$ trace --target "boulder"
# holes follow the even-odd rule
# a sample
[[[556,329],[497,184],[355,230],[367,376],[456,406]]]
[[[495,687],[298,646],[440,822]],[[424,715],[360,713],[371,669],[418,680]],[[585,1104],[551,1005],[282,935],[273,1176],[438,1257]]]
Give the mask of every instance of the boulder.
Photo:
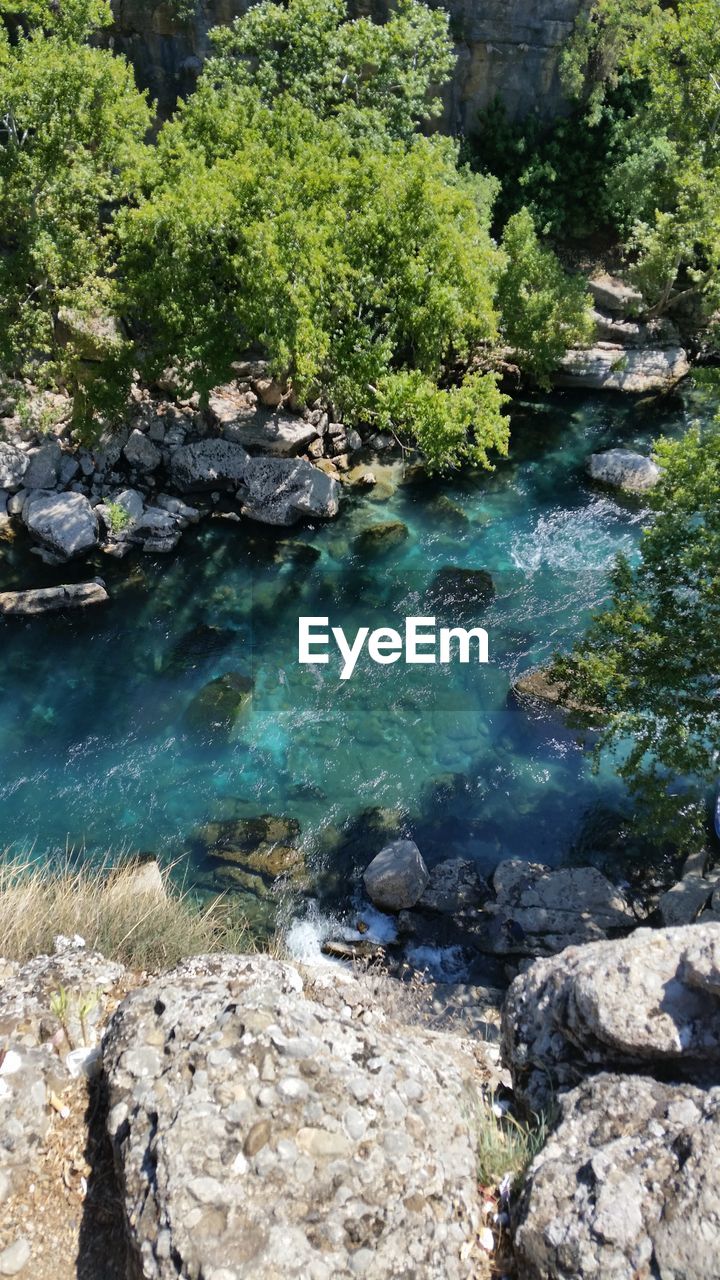
[[[124,456],[129,465],[137,470],[149,472],[156,470],[162,460],[162,456],[159,449],[143,432],[136,428],[131,433],[123,451]]]
[[[569,713],[576,713],[596,719],[603,715],[600,709],[581,702],[571,696],[564,695],[561,685],[552,679],[547,668],[538,667],[522,673],[512,684],[512,692],[517,698],[554,705]]]
[[[258,411],[251,416],[245,416],[223,427],[224,438],[240,443],[251,454],[263,454],[280,457],[292,457],[304,453],[310,444],[319,437],[317,431],[312,424],[298,417]]]
[[[650,458],[627,449],[614,449],[591,455],[587,460],[586,469],[591,479],[603,484],[630,492],[645,492],[653,488],[659,481],[661,474],[660,467]]]
[[[200,513],[198,509],[185,503],[180,499],[171,495],[161,494],[155,498],[155,506],[167,512],[175,517],[176,521],[184,527],[190,524],[197,524],[200,518]]]
[[[105,603],[109,598],[103,583],[98,580],[92,582],[63,585],[55,587],[17,592],[0,593],[0,615],[19,615],[24,616],[41,614],[62,609],[84,607]]]
[[[185,713],[185,721],[188,728],[194,732],[206,735],[229,738],[238,718],[251,699],[253,686],[251,678],[236,672],[229,672],[211,681],[203,687],[191,702]]]
[[[417,904],[420,908],[444,914],[452,914],[479,907],[490,895],[490,888],[479,874],[474,863],[468,859],[454,858],[441,861],[430,871],[428,881]]]
[[[642,295],[636,288],[609,274],[604,273],[596,275],[588,281],[588,289],[596,305],[602,309],[618,316],[625,316],[636,315],[642,310],[644,303]]]
[[[493,953],[536,956],[561,951],[566,947],[604,938],[610,933],[631,929],[636,922],[621,893],[594,867],[551,868],[517,859],[500,862],[492,878],[497,900],[485,908],[486,915],[478,922],[479,945]]]
[[[264,956],[213,956],[194,959],[129,995],[116,1012],[104,1041],[104,1062],[109,1088],[108,1124],[130,1238],[133,1274],[151,1280],[177,1280],[178,1275],[229,1280],[260,1280],[292,1275],[322,1280],[363,1275],[370,1280],[409,1274],[463,1280],[481,1266],[477,1238],[480,1221],[473,1130],[467,1119],[468,1081],[476,1070],[464,1042],[413,1028],[391,1029],[350,974],[325,984],[314,980],[310,999],[295,968]]]
[[[675,1280],[717,1280],[720,1251],[720,1088],[703,1089],[660,1083],[652,1078],[602,1073],[562,1097],[560,1123],[532,1165],[513,1217],[513,1235],[519,1274],[526,1280],[625,1280],[655,1276]]]
[[[333,518],[339,511],[339,490],[337,480],[327,475],[303,459],[261,458],[249,459],[243,478],[245,487],[237,494],[242,503],[242,514],[262,523],[278,526],[290,525],[305,517]]]
[[[488,606],[495,597],[495,587],[490,573],[482,569],[449,566],[441,569],[434,575],[427,592],[425,600],[426,608],[436,614],[442,621],[454,624],[476,621],[477,614]]]
[[[176,448],[171,454],[169,468],[172,485],[182,492],[189,491],[236,490],[245,474],[249,460],[247,452],[240,444],[220,439],[209,439]]]
[[[304,873],[304,857],[299,845],[300,825],[296,820],[268,815],[258,817],[223,820],[207,824],[194,832],[190,839],[190,847],[216,863],[216,874],[222,879],[229,867],[237,867],[252,875],[260,875],[272,881],[285,874],[296,878]]]
[[[538,961],[511,983],[503,1016],[504,1053],[517,1091],[536,1110],[547,1106],[554,1089],[572,1086],[583,1076],[602,1070],[636,1071],[702,1081],[708,1072],[717,1076],[720,1060],[720,923],[701,924],[655,930],[639,929],[623,939],[569,948],[560,955]]]
[[[63,458],[62,452],[57,442],[51,441],[28,453],[29,465],[23,479],[23,484],[26,489],[53,489],[58,483],[60,478],[61,466]]]
[[[29,458],[27,454],[14,445],[0,441],[0,488],[11,493],[20,488],[24,481],[24,477],[29,465]]]
[[[98,520],[90,503],[84,495],[76,493],[55,493],[40,490],[30,493],[23,507],[22,520],[29,532],[60,559],[67,559],[90,552],[97,547],[99,539]]]
[[[366,891],[372,902],[381,910],[395,912],[413,907],[419,900],[428,882],[429,873],[419,849],[413,840],[400,839],[390,843],[379,852],[366,869],[363,878]]]
[[[388,521],[368,526],[359,533],[354,540],[354,548],[361,556],[378,555],[383,554],[401,545],[407,540],[409,533],[407,526],[402,521]]]
[[[707,879],[701,875],[692,873],[685,876],[661,896],[658,905],[662,922],[666,926],[690,924],[698,917],[711,898],[718,883],[717,877]]]
[[[688,374],[690,366],[685,350],[678,346],[629,348],[608,343],[598,343],[592,347],[569,350],[561,360],[553,380],[556,386],[637,393],[646,393],[666,390]]]

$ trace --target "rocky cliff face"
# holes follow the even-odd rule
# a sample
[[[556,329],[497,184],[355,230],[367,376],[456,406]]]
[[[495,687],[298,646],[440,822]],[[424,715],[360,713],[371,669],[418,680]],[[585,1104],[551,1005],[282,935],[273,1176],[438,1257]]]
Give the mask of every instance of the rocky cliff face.
[[[512,118],[520,118],[532,110],[547,118],[562,110],[563,99],[559,75],[559,55],[578,14],[590,0],[448,0],[452,33],[457,43],[458,62],[447,100],[444,126],[454,132],[471,127],[477,113],[499,95]],[[164,113],[170,110],[177,96],[189,93],[209,51],[208,32],[214,25],[230,23],[250,6],[247,0],[198,0],[193,17],[185,20],[178,16],[178,0],[113,0],[115,25],[110,38],[114,47],[133,62],[140,85],[148,89]]]

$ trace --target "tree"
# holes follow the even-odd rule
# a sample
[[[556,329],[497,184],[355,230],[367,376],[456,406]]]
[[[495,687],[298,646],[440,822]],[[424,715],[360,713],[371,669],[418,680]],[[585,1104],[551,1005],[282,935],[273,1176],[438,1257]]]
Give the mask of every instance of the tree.
[[[136,91],[130,67],[122,60],[83,42],[100,7],[77,0],[54,13],[55,31],[18,32],[13,43],[0,27],[0,366],[40,381],[65,376],[73,384],[80,353],[59,345],[54,334],[58,313],[63,305],[85,311],[106,307],[111,291],[112,260],[109,224],[112,207],[127,199],[136,186],[143,139],[151,121],[144,97]],[[40,20],[51,7],[38,3],[33,8]]]
[[[624,557],[619,559],[613,578],[611,601],[569,656],[556,660],[554,676],[580,703],[600,710],[604,723],[596,751],[610,750],[615,756],[619,773],[636,799],[646,825],[688,848],[705,837],[704,788],[716,781],[720,748],[720,423],[707,429],[693,428],[679,441],[660,441],[656,454],[664,473],[652,499],[657,515],[642,537],[639,564],[633,568]]]

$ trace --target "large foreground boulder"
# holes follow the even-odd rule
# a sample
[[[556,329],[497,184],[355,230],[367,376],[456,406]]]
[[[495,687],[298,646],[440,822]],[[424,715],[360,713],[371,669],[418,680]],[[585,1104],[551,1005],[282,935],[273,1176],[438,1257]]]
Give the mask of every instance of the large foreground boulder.
[[[56,493],[39,490],[30,493],[22,508],[22,519],[29,532],[62,561],[90,552],[97,547],[99,540],[99,527],[96,515],[86,496],[76,493]]]
[[[516,1091],[537,1111],[547,1106],[555,1090],[572,1086],[584,1075],[603,1070],[633,1070],[703,1082],[718,1075],[720,1068],[720,922],[655,930],[639,929],[623,939],[569,948],[555,957],[539,960],[513,982],[508,992],[503,1019],[504,1056],[513,1076]]]
[[[32,616],[69,608],[82,608],[107,602],[109,598],[104,585],[100,579],[91,582],[62,585],[54,587],[22,591],[0,593],[0,615]]]
[[[394,912],[411,908],[418,902],[428,883],[429,873],[421,853],[413,840],[402,839],[393,841],[379,852],[366,869],[364,876],[365,889],[372,902],[381,910]]]
[[[720,1087],[704,1091],[688,1085],[677,1087],[644,1077],[600,1074],[562,1097],[560,1124],[532,1165],[515,1217],[514,1238],[519,1274],[526,1280],[688,1280],[718,1280],[720,1253]]]
[[[339,507],[339,489],[337,481],[303,459],[257,457],[249,460],[243,478],[245,487],[238,495],[242,502],[242,511],[244,515],[259,522],[276,526],[286,526],[308,517],[331,518],[337,515]]]
[[[334,985],[313,984],[313,999],[304,995],[298,971],[265,956],[197,958],[130,995],[116,1012],[103,1045],[110,1106],[108,1121],[138,1275],[151,1280],[273,1280],[279,1276],[330,1280],[361,1275],[373,1280],[412,1275],[433,1280],[460,1280],[478,1271],[479,1206],[467,1084],[474,1067],[454,1043],[418,1030],[388,1030],[366,1001],[359,1006],[360,1017]]]
[[[244,477],[248,461],[248,454],[240,444],[219,439],[209,439],[176,448],[171,455],[169,469],[171,484],[181,492],[220,490],[235,490]]]

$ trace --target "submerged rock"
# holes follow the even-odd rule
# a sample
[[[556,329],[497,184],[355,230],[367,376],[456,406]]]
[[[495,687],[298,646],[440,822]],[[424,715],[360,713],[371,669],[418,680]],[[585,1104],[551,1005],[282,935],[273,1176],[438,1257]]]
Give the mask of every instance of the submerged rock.
[[[590,478],[601,483],[630,492],[645,492],[655,487],[661,476],[660,467],[650,458],[627,449],[613,449],[589,456],[586,466]]]
[[[394,912],[413,907],[419,900],[428,882],[429,874],[419,849],[413,840],[396,840],[381,850],[365,870],[364,877],[365,889],[372,902],[381,910]]]
[[[293,1275],[325,1280],[343,1276],[391,1277],[413,1270],[418,1276],[463,1280],[479,1266],[477,1235],[480,1223],[473,1127],[468,1123],[468,1082],[477,1070],[469,1045],[415,1028],[391,1026],[352,976],[324,984],[314,981],[310,999],[296,969],[266,957],[212,956],[192,960],[128,996],[114,1016],[104,1042],[104,1063],[109,1085],[109,1125],[136,1273],[154,1280],[177,1280],[178,1274],[247,1280]]]
[[[22,520],[29,532],[43,543],[54,555],[63,560],[87,553],[97,547],[99,540],[99,529],[97,517],[87,498],[79,493],[55,493],[39,490],[29,494],[22,508]]]
[[[92,582],[64,585],[55,587],[17,592],[0,593],[0,615],[36,615],[68,608],[86,607],[103,603],[109,599],[105,586],[99,579]]]
[[[268,815],[258,817],[221,820],[207,824],[193,833],[190,843],[193,848],[220,865],[215,873],[235,883],[243,883],[234,873],[236,868],[250,876],[263,876],[270,880],[286,875],[296,878],[304,874],[304,855],[298,844],[300,825],[295,819]]]
[[[523,673],[513,682],[512,691],[516,697],[555,705],[567,712],[590,716],[594,719],[602,717],[602,713],[600,709],[581,702],[569,695],[565,694],[561,685],[552,679],[547,667],[539,667]]]
[[[516,1255],[523,1280],[598,1280],[611,1277],[621,1280],[653,1275],[681,1280],[717,1280],[720,1244],[720,1088],[703,1089],[665,1084],[643,1076],[602,1074],[584,1083],[562,1098],[560,1123],[531,1167],[512,1225]]]
[[[237,632],[204,623],[200,623],[182,635],[163,662],[161,669],[164,674],[175,675],[197,668],[210,659],[223,653],[233,644],[237,637]]]
[[[216,736],[229,737],[241,713],[250,701],[252,695],[253,683],[249,677],[236,672],[229,672],[209,682],[193,699],[185,714],[186,725],[194,732]]]
[[[408,539],[409,533],[406,525],[399,521],[388,521],[369,526],[358,534],[354,541],[355,550],[363,556],[385,553],[402,544]]]
[[[556,1089],[574,1085],[580,1077],[603,1069],[674,1075],[686,1079],[717,1078],[720,1059],[720,923],[701,924],[656,930],[637,929],[626,938],[571,948],[554,957],[540,960],[512,983],[507,996],[503,1024],[505,1059],[513,1074],[515,1087],[532,1109],[543,1109]]]

